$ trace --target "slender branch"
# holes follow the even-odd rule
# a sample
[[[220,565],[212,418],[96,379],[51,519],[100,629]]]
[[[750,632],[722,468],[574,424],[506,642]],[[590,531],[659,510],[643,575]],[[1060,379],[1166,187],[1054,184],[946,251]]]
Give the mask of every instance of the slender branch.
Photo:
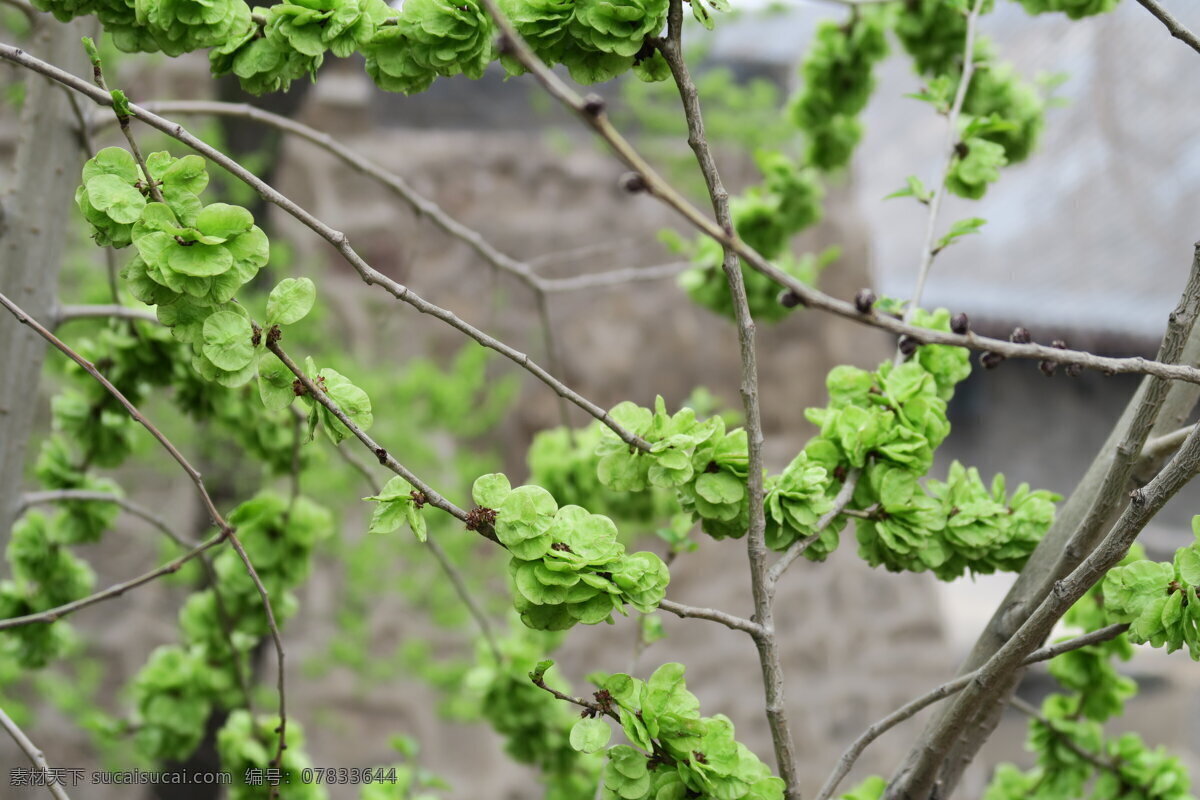
[[[759,624],[753,621],[715,609],[689,606],[665,599],[659,603],[658,608],[682,618],[692,618],[703,619],[719,623],[731,629],[742,631],[757,639],[765,634],[765,629]]]
[[[194,547],[197,543],[188,541],[174,532],[164,519],[148,509],[114,493],[86,490],[64,489],[33,492],[23,495],[17,507],[18,515],[33,506],[38,505],[71,501],[89,501],[115,504],[128,513],[149,523],[178,545],[185,548]]]
[[[1,292],[0,302],[18,321],[31,329],[82,368],[122,405],[128,414],[151,434],[187,474],[195,486],[212,521],[220,530],[219,534],[169,564],[125,584],[121,584],[97,595],[43,613],[70,612],[107,598],[115,596],[167,573],[176,571],[188,560],[227,539],[238,553],[259,593],[275,646],[280,670],[278,679],[280,724],[279,729],[279,754],[286,748],[286,718],[283,663],[284,655],[282,639],[277,626],[268,594],[236,535],[235,530],[218,511],[199,473],[166,436],[152,423],[90,362],[63,342]],[[0,620],[0,629],[11,626],[14,620]],[[58,613],[43,620],[30,619],[29,621],[52,621],[63,614]]]
[[[158,184],[151,174],[129,125],[129,115],[123,112],[114,102],[112,108],[121,131],[144,177],[146,190],[155,202],[163,203],[164,199]],[[85,38],[84,42],[88,48],[93,70],[93,80],[98,87],[111,97],[112,93],[106,82],[99,57],[90,39]]]
[[[265,346],[292,372],[305,388],[307,394],[331,413],[368,449],[373,453],[382,465],[401,477],[425,495],[427,502],[466,523],[468,513],[444,497],[396,460],[388,451],[372,438],[340,409],[337,405],[287,354],[279,345],[276,334],[268,333]],[[498,543],[493,530],[480,530],[480,534]]]
[[[662,280],[676,276],[691,266],[690,262],[676,262],[646,267],[632,267],[579,275],[561,279],[540,278],[543,291],[547,293],[558,293],[614,287],[635,282]]]
[[[773,742],[778,772],[785,784],[786,800],[800,800],[797,761],[787,714],[783,670],[773,623],[773,586],[768,573],[765,526],[763,448],[764,440],[760,411],[756,348],[756,327],[750,311],[740,257],[731,240],[722,242],[723,255],[722,266],[729,287],[738,334],[741,368],[740,392],[743,403],[748,450],[747,490],[749,513],[746,539],[754,609],[754,621],[762,631],[753,637],[758,652],[763,678],[766,714]],[[717,223],[728,238],[735,235],[728,193],[723,184],[707,138],[697,89],[688,69],[682,50],[683,0],[670,0],[667,22],[667,37],[655,42],[670,70],[678,89],[688,128],[688,141],[705,181]],[[495,16],[495,0],[486,0]]]
[[[1147,440],[1138,459],[1144,461],[1156,459],[1178,448],[1191,433],[1196,426],[1192,424],[1178,429],[1170,433]]]
[[[967,17],[967,25],[962,72],[952,105],[947,116],[947,129],[944,146],[945,158],[939,178],[930,201],[925,237],[922,248],[914,291],[904,315],[905,321],[909,321],[920,303],[933,261],[938,252],[934,244],[938,219],[946,190],[946,183],[956,156],[959,135],[958,121],[975,68],[974,55],[978,20],[984,0],[976,0]],[[903,357],[897,352],[897,363]]]
[[[810,535],[793,543],[771,567],[767,574],[767,582],[773,594],[780,579],[789,566],[811,546],[832,523],[839,514],[845,513],[845,507],[852,500],[861,472],[857,468],[847,474],[846,479],[833,501],[833,507],[820,518]]]
[[[1165,25],[1171,36],[1178,39],[1200,54],[1200,38],[1175,18],[1155,0],[1136,0]]]
[[[594,715],[605,715],[619,721],[619,716],[610,708],[605,708],[598,703],[564,693],[546,684],[543,677],[539,678],[531,674],[530,678],[534,685],[549,693],[558,699],[568,702],[586,709]]]
[[[263,199],[275,205],[330,243],[355,270],[366,284],[379,286],[397,299],[424,313],[439,319],[463,333],[483,346],[500,353],[524,368],[552,389],[580,407],[614,431],[626,443],[643,450],[649,450],[649,443],[623,428],[606,411],[564,384],[523,353],[464,321],[452,312],[427,301],[408,288],[370,266],[351,246],[345,233],[332,228],[250,172],[242,165],[185,130],[180,124],[169,121],[135,104],[129,103],[130,115],[185,144],[208,158],[257,191]],[[98,105],[111,107],[113,103],[111,96],[86,82],[11,45],[0,43],[0,58],[33,70],[86,96]]]
[[[99,305],[66,305],[59,307],[55,316],[55,328],[73,320],[99,318],[115,318],[131,320],[138,320],[157,323],[158,319],[152,310],[145,308],[136,308],[115,304]]]
[[[55,777],[43,753],[13,721],[1,707],[0,709],[0,727],[4,728],[18,746],[45,778],[45,784],[48,790],[56,800],[70,800],[65,790]]]
[[[1036,707],[1019,697],[1013,696],[1007,701],[1011,706],[1047,729],[1051,734],[1055,738],[1074,753],[1097,768],[1120,774],[1119,768],[1110,760],[1103,757],[1080,746],[1071,735],[1060,729],[1050,720],[1043,715]],[[1149,792],[1144,796],[1150,796]]]
[[[830,800],[841,782],[867,747],[884,733],[936,702],[959,692],[975,678],[979,671],[973,671],[941,685],[915,699],[873,724],[856,739],[841,756],[835,769],[816,796],[816,800]],[[1128,624],[1118,624],[1038,649],[1029,655],[1023,662],[1025,666],[1051,659],[1061,654],[1110,640],[1124,633],[1128,628]]]

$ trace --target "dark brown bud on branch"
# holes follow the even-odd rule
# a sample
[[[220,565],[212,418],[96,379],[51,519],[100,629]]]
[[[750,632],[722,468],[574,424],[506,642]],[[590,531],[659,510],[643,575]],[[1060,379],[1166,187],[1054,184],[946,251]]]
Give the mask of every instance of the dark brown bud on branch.
[[[1069,377],[1076,378],[1082,373],[1083,369],[1082,365],[1078,364],[1068,364],[1065,369],[1065,374]]]
[[[794,308],[798,306],[806,305],[802,297],[793,290],[789,289],[783,292],[779,295],[778,302],[786,308]]]
[[[604,98],[599,95],[594,93],[590,93],[585,97],[582,109],[584,113],[591,117],[598,117],[605,111],[606,105]]]
[[[1045,360],[1039,362],[1038,368],[1046,377],[1052,377],[1056,372],[1058,365],[1056,362]]]
[[[951,331],[956,334],[961,335],[965,335],[969,330],[969,321],[968,317],[965,313],[961,312],[952,316],[950,322]]]
[[[914,338],[908,335],[900,335],[898,342],[898,347],[899,351],[903,356],[908,357],[912,356],[919,346],[919,342]]]
[[[648,187],[642,175],[636,172],[627,172],[622,175],[618,182],[621,189],[626,192],[632,194],[638,194],[646,191]]]
[[[988,351],[980,355],[979,363],[986,369],[994,369],[1007,358],[999,353]]]
[[[854,299],[856,310],[861,314],[866,314],[870,312],[877,299],[875,294],[871,289],[865,288],[858,291]]]
[[[465,523],[467,530],[472,531],[478,531],[492,525],[496,521],[497,512],[493,509],[485,507],[476,507],[467,512]]]
[[[1012,332],[1009,338],[1011,342],[1018,344],[1027,344],[1032,341],[1032,337],[1028,329],[1018,326]]]

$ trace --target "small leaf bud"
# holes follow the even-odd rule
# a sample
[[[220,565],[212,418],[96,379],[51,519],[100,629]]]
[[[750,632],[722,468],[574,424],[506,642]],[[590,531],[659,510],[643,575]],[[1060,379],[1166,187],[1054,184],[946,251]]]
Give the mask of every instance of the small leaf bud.
[[[855,306],[857,311],[862,314],[866,314],[870,312],[877,299],[875,294],[870,288],[865,288],[858,291],[854,299]]]
[[[952,316],[950,322],[950,326],[953,333],[960,335],[965,335],[969,330],[969,319],[965,313],[961,312]]]
[[[626,192],[632,194],[637,194],[647,190],[647,185],[642,175],[636,172],[625,172],[619,179],[618,183],[621,189]]]
[[[1021,326],[1017,326],[1012,332],[1009,338],[1011,342],[1018,344],[1028,344],[1033,340],[1029,330]]]
[[[920,343],[914,338],[908,335],[901,335],[898,341],[898,348],[901,354],[909,358],[915,352]]]
[[[987,351],[980,356],[979,363],[986,369],[994,369],[1007,358],[1001,354],[991,351]]]
[[[794,308],[798,306],[806,305],[800,295],[793,290],[789,289],[782,292],[778,298],[778,302],[786,308]]]

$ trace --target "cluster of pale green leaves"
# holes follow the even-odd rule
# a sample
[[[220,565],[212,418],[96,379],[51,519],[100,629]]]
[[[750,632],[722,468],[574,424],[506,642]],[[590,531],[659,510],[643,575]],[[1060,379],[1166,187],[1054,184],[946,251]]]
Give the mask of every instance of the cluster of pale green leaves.
[[[514,604],[525,625],[540,630],[564,630],[580,622],[588,624],[610,621],[613,611],[624,613],[626,604],[646,614],[655,609],[663,597],[670,577],[666,565],[652,552],[627,553],[617,537],[617,528],[611,519],[571,504],[559,507],[552,494],[534,484],[514,488],[502,473],[481,476],[474,484],[472,495],[479,508],[474,512],[482,525],[485,517],[491,518],[497,540],[512,553],[508,568],[515,588]]]
[[[598,688],[595,710],[575,723],[570,735],[571,745],[585,754],[600,751],[608,744],[612,731],[609,722],[600,713],[615,716],[630,745],[617,745],[607,748],[601,795],[606,800],[672,800],[782,800],[784,785],[751,751],[735,739],[733,725],[726,716],[701,717],[699,700],[686,688],[683,664],[670,663],[660,666],[646,682],[622,673],[593,675],[590,679]],[[535,674],[539,677],[553,662],[543,662]]]

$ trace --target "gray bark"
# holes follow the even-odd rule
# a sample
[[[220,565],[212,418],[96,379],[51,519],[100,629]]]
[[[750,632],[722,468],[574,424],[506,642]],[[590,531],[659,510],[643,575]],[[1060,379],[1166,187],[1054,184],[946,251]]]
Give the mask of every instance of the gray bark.
[[[73,195],[82,161],[77,121],[62,87],[30,71],[27,81],[12,181],[0,202],[0,290],[36,318],[48,323],[55,304],[58,271],[74,205]],[[0,533],[11,529],[22,487],[28,440],[37,404],[37,388],[45,352],[43,340],[6,313],[0,321]],[[30,50],[78,75],[90,74],[80,38],[89,32],[90,22],[60,24],[48,16],[40,19],[30,43]]]

